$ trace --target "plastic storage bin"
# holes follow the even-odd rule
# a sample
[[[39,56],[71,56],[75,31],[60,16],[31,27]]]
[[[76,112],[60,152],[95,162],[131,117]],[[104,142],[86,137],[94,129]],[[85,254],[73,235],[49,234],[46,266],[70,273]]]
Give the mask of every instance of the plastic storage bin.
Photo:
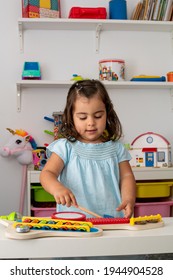
[[[164,181],[166,182],[137,182],[137,192],[136,197],[139,198],[152,198],[169,197],[171,194],[171,190],[173,186],[173,182],[168,182]]]
[[[57,212],[56,211],[56,208],[44,208],[38,207],[40,208],[32,207],[31,210],[31,216],[38,217],[51,217],[53,213]]]
[[[125,80],[125,61],[121,59],[105,59],[99,61],[99,78],[102,82],[104,80],[111,81],[121,81]]]
[[[170,217],[172,213],[172,211],[173,201],[164,201],[160,202],[152,202],[146,203],[148,202],[140,203],[136,203],[135,206],[134,211],[134,215],[135,217],[149,215],[155,215],[159,214],[163,217]]]
[[[32,198],[33,202],[55,202],[55,200],[53,196],[44,190],[42,186],[39,184],[31,184]]]

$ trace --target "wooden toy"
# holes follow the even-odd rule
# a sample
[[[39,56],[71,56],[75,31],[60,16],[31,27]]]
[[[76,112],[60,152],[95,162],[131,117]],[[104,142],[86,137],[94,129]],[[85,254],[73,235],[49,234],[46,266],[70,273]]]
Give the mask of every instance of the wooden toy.
[[[94,227],[92,223],[84,221],[84,222],[77,221],[63,220],[59,220],[47,218],[29,217],[23,217],[21,222],[14,222],[6,220],[0,219],[0,223],[7,227],[5,235],[9,238],[14,239],[29,239],[45,237],[82,237],[96,237],[102,235],[102,229]]]
[[[164,223],[160,214],[154,215],[127,219],[129,218],[89,218],[84,221],[60,220],[56,219],[33,217],[23,217],[21,222],[14,222],[6,220],[0,219],[0,223],[7,227],[5,235],[9,238],[14,239],[28,239],[46,237],[81,237],[95,237],[103,235],[103,230],[133,230],[131,231],[139,230],[143,230],[159,228],[164,226]]]
[[[172,165],[171,160],[171,146],[168,140],[160,134],[152,132],[148,132],[140,135],[135,138],[132,142],[129,151],[132,157],[130,164],[133,167],[169,167]]]

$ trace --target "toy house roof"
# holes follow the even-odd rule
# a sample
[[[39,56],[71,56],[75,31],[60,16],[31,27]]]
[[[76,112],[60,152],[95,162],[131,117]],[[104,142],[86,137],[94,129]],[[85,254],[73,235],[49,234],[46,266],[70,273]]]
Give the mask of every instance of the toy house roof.
[[[132,146],[136,141],[136,140],[144,136],[149,135],[154,135],[159,137],[168,145],[170,145],[169,141],[164,137],[162,135],[152,132],[147,132],[142,134],[141,134],[134,139],[131,144]]]

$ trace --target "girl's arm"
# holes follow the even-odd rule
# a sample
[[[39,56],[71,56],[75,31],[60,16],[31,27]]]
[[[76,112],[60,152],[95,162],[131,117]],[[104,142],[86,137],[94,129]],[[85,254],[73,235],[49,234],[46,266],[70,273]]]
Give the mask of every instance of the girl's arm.
[[[55,199],[58,204],[67,205],[65,206],[70,207],[72,204],[77,207],[77,203],[75,197],[71,191],[70,189],[69,189],[60,182],[57,179],[61,172],[64,167],[64,163],[62,159],[57,155],[53,152],[51,156],[49,159],[41,172],[40,176],[40,180],[41,184],[46,191],[53,195]]]
[[[119,164],[120,172],[120,186],[121,192],[122,202],[116,210],[119,211],[124,210],[125,217],[129,217],[128,218],[132,216],[134,209],[135,202],[136,198],[136,184],[134,176],[130,165],[128,161],[124,161]]]

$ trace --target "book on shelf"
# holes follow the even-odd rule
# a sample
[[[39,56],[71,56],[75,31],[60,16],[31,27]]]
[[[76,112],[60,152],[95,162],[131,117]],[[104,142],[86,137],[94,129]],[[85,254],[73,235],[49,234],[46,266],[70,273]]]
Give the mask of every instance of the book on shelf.
[[[155,0],[148,0],[147,2],[146,0],[145,10],[144,11],[144,15],[143,19],[145,20],[149,20],[151,17],[152,8]]]
[[[141,11],[139,16],[139,20],[143,20],[145,7],[145,0],[143,0],[142,5]]]
[[[173,0],[142,0],[138,2],[133,11],[131,18],[133,20],[145,20],[164,21],[171,21],[173,17],[172,12],[173,14]]]
[[[152,20],[155,6],[156,0],[153,0],[151,6],[151,10],[149,16],[149,20]]]
[[[158,12],[157,16],[157,20],[160,21],[162,20],[163,15],[163,11],[165,3],[166,0],[161,0]]]
[[[170,12],[170,19],[168,20],[173,21],[173,4],[172,4]]]
[[[141,12],[143,6],[142,2],[138,2],[132,14],[131,19],[132,20],[138,20],[139,18],[139,16]]]
[[[167,0],[167,3],[164,16],[162,20],[166,21],[170,21],[171,19],[172,10],[173,0]]]
[[[157,20],[157,18],[159,10],[161,0],[156,0],[154,11],[152,20]]]
[[[144,3],[144,9],[143,20],[147,20],[147,13],[149,2],[149,0],[145,0]]]
[[[161,14],[161,19],[159,20],[164,20],[165,15],[168,3],[168,0],[164,0],[164,1]]]

